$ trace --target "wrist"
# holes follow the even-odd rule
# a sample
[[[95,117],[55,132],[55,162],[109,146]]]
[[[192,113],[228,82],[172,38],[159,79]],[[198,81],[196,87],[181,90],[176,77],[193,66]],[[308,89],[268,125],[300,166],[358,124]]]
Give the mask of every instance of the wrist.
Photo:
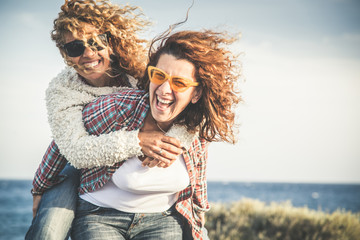
[[[42,193],[40,192],[34,191],[32,188],[31,191],[30,191],[33,196],[42,195]]]

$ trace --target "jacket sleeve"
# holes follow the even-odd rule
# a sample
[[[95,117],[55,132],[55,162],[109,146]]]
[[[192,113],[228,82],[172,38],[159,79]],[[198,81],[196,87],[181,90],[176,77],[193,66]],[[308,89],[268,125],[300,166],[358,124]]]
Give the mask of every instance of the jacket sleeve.
[[[134,156],[141,156],[142,154],[138,138],[138,130],[130,131],[120,130],[96,136],[95,135],[91,135],[86,131],[82,117],[82,106],[80,106],[67,109],[63,112],[63,118],[55,120],[61,125],[64,125],[63,130],[60,135],[55,133],[53,135],[62,155],[66,156],[66,159],[76,168],[88,168],[104,166],[110,166],[116,163]]]
[[[62,181],[61,175],[60,177],[59,174],[65,166],[67,162],[63,155],[61,155],[57,146],[54,141],[52,141],[43,157],[42,161],[39,166],[35,174],[33,182],[33,191],[40,194],[44,193],[48,189],[50,189],[54,185]]]
[[[195,167],[197,172],[196,177],[196,185],[193,194],[194,211],[197,213],[201,213],[206,212],[210,210],[210,206],[208,202],[207,189],[207,184],[206,171],[208,155],[208,144],[205,140],[201,140],[199,141],[200,151],[197,153],[198,157],[198,161]]]
[[[89,168],[103,166],[110,166],[116,163],[134,156],[142,156],[141,148],[139,145],[138,130],[130,131],[121,130],[98,136],[91,136],[86,130],[82,118],[82,111],[84,106],[98,97],[97,93],[86,91],[88,87],[84,90],[79,87],[66,86],[66,84],[56,83],[49,86],[46,97],[49,122],[53,137],[62,155],[76,168]],[[114,91],[112,88],[98,88],[101,94]]]

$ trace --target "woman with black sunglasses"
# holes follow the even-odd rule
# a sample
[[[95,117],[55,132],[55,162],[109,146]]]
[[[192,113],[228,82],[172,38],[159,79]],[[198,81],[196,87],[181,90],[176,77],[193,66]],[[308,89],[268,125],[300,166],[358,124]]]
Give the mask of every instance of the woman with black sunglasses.
[[[182,151],[181,144],[177,139],[166,136],[160,131],[119,131],[97,137],[89,136],[83,125],[81,111],[84,105],[101,95],[112,93],[125,88],[136,88],[136,78],[140,77],[144,71],[146,54],[142,46],[146,41],[139,39],[136,34],[147,26],[148,22],[141,18],[141,13],[137,7],[126,6],[120,7],[105,0],[101,1],[87,0],[66,0],[54,22],[54,27],[51,36],[68,66],[55,78],[50,82],[46,95],[49,122],[54,139],[47,150],[37,171],[33,183],[33,221],[25,239],[64,239],[68,237],[75,210],[79,180],[79,173],[73,166],[77,168],[89,168],[97,166],[109,166],[133,156],[146,156],[158,159],[158,162],[144,161],[151,167],[155,166],[166,167],[170,165]]]

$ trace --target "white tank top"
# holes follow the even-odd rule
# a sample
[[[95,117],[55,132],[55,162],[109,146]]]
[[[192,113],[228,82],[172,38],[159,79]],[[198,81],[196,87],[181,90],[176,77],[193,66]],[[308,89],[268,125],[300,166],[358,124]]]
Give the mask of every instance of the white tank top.
[[[113,175],[111,180],[103,187],[93,192],[82,194],[81,198],[95,205],[102,207],[113,208],[124,212],[137,213],[146,213],[163,212],[170,208],[176,201],[178,197],[178,193],[189,185],[190,181],[186,166],[181,154],[176,161],[169,168],[163,168],[155,167],[151,168],[142,166],[140,160],[136,157],[128,159]]]

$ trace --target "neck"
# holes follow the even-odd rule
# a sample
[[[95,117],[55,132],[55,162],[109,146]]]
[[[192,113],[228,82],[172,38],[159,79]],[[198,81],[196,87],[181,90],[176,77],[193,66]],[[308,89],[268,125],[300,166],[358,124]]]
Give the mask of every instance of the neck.
[[[157,123],[156,124],[160,131],[163,131],[161,132],[165,133],[171,128],[172,124],[162,123],[158,122],[155,120],[153,120]]]
[[[156,124],[160,131],[164,133],[165,135],[167,131],[162,128],[157,121]]]
[[[151,113],[150,113],[146,116],[143,127],[142,126],[141,131],[160,131],[164,133],[165,133],[170,129],[171,125],[166,124],[162,123],[159,123],[153,118]]]
[[[103,77],[105,78],[101,78],[94,80],[90,80],[83,78],[84,81],[89,85],[95,87],[112,87],[127,86],[127,84],[123,83],[122,79],[119,78],[121,77]]]

